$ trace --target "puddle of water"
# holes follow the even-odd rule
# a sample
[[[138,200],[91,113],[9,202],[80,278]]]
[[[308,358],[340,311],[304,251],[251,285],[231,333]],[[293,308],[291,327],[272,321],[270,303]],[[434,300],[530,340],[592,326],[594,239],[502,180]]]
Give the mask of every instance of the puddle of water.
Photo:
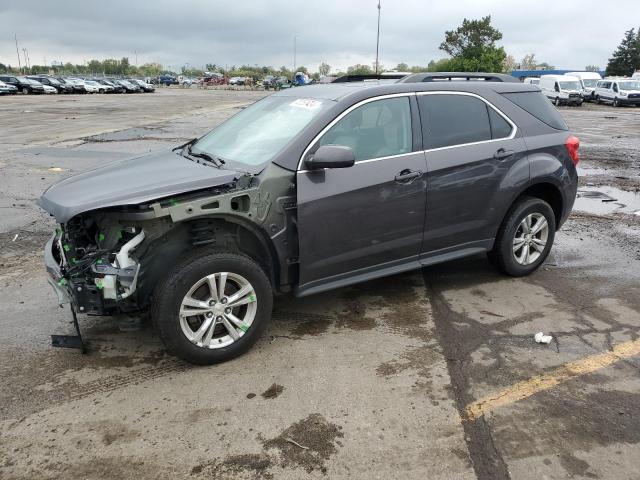
[[[627,213],[640,215],[640,193],[630,192],[613,187],[586,187],[578,189],[577,197],[573,209],[598,215],[605,215],[613,213]]]

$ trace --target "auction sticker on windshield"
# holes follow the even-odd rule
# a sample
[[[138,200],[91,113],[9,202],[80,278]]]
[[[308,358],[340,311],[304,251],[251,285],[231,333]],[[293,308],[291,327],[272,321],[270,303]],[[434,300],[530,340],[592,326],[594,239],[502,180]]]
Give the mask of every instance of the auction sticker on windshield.
[[[315,109],[320,107],[321,106],[321,102],[317,100],[313,99],[297,99],[288,105],[295,107],[310,109]]]

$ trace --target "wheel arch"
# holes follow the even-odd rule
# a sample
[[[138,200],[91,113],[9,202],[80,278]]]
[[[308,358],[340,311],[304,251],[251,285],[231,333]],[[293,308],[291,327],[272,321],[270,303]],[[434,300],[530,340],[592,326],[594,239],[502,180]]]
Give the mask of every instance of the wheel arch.
[[[276,252],[271,239],[261,229],[242,218],[232,215],[219,214],[184,220],[175,224],[161,235],[153,239],[141,254],[141,269],[138,287],[139,303],[146,304],[159,281],[180,261],[196,249],[240,252],[255,261],[263,270],[271,282],[274,289],[278,288],[280,280],[280,266]]]
[[[532,197],[541,199],[548,203],[551,207],[554,213],[556,228],[556,232],[560,227],[563,221],[564,205],[564,199],[560,187],[553,182],[549,181],[541,181],[528,185],[513,198],[508,208],[503,217],[501,224],[505,221],[504,220],[515,203],[524,197]]]

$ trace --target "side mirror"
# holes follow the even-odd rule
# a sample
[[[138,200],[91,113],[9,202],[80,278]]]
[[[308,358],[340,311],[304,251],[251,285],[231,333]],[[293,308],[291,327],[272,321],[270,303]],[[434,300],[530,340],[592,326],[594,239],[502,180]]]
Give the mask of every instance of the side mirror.
[[[309,169],[338,168],[345,168],[353,166],[355,162],[355,155],[353,151],[350,147],[337,145],[323,145],[310,157],[305,160],[305,166]]]

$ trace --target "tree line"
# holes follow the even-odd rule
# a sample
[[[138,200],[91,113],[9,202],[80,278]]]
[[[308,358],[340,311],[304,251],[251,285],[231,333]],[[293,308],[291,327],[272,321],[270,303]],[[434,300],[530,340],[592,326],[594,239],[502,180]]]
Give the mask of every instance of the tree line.
[[[515,69],[528,70],[551,70],[555,67],[545,62],[538,62],[533,53],[526,55],[519,63],[497,43],[503,38],[502,33],[491,24],[491,16],[486,16],[476,20],[465,18],[460,26],[453,30],[445,32],[444,39],[438,48],[449,56],[438,60],[432,60],[425,65],[410,66],[401,62],[392,69],[403,72],[468,71],[503,72],[508,73]],[[139,66],[131,65],[128,56],[120,59],[91,60],[82,64],[30,65],[21,69],[0,63],[0,73],[16,73],[31,74],[51,72],[62,75],[101,75],[153,77],[164,73],[179,74],[191,77],[200,77],[206,72],[217,72],[231,77],[235,76],[248,77],[257,80],[267,75],[291,77],[300,70],[315,79],[331,74],[338,76],[346,74],[374,74],[376,65],[359,64],[353,65],[344,70],[332,72],[332,67],[323,61],[316,72],[310,72],[305,66],[296,66],[295,71],[285,66],[277,67],[252,65],[228,66],[210,63],[200,68],[189,68],[187,64],[179,68],[172,68],[156,63],[147,63]],[[626,32],[622,41],[609,59],[606,70],[607,75],[630,75],[635,71],[640,69],[640,27],[637,31],[633,28]],[[598,71],[600,67],[593,65],[587,65],[585,71]],[[379,71],[385,71],[383,66]]]

